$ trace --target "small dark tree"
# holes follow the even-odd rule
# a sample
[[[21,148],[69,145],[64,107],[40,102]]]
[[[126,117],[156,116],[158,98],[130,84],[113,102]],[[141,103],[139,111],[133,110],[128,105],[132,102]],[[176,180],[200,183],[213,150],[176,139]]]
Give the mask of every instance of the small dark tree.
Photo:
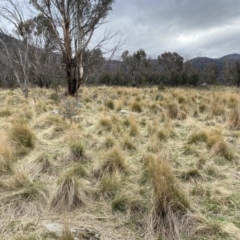
[[[219,70],[216,64],[214,63],[209,63],[204,71],[204,81],[210,84],[214,84],[216,83],[219,71]]]
[[[183,67],[183,57],[182,57],[175,52],[174,53],[168,52],[163,53],[165,54],[161,54],[161,56],[158,56],[158,62],[166,72],[170,73],[172,69],[173,70],[178,71],[178,72],[182,71]]]
[[[138,51],[133,53],[132,55],[128,53],[130,52],[128,51],[124,51],[121,56],[122,60],[122,67],[124,71],[128,73],[131,79],[131,82],[132,86],[136,86],[140,78],[140,76],[145,66],[147,66],[147,59],[145,51],[143,49],[139,49]]]

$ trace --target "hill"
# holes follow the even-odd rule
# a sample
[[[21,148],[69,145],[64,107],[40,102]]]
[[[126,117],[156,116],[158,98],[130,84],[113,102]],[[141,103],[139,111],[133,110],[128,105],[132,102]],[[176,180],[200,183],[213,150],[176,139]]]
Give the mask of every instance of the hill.
[[[228,62],[230,65],[234,63],[235,62],[240,60],[240,54],[239,54],[233,53],[235,54],[230,54],[216,59],[212,58],[202,57],[194,58],[188,61],[193,67],[199,69],[199,70],[203,70],[211,63],[212,63],[216,64],[220,71],[224,68],[225,63]]]

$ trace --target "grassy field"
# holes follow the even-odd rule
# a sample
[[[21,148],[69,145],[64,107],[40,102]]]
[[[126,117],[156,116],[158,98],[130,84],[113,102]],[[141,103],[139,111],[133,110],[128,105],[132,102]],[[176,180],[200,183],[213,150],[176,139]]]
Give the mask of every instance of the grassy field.
[[[171,88],[160,90],[155,87],[150,88],[100,87],[83,87],[80,91],[78,99],[64,96],[63,90],[57,93],[52,90],[31,89],[29,98],[25,99],[19,90],[0,90],[0,239],[28,240],[43,239],[154,239],[158,240],[199,239],[240,239],[240,100],[239,89],[226,87],[205,89]]]

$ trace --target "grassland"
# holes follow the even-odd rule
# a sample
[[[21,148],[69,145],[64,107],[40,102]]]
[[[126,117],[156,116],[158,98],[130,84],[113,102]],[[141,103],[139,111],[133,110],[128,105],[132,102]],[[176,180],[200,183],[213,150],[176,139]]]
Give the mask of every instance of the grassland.
[[[57,93],[52,90],[31,89],[29,98],[25,99],[19,90],[0,90],[0,239],[28,240],[49,239],[90,239],[200,239],[240,239],[240,112],[240,100],[239,89],[226,87],[206,89],[171,88],[163,90],[157,88],[93,87],[82,87],[77,98],[66,97],[61,91]],[[51,224],[59,227],[50,229]]]

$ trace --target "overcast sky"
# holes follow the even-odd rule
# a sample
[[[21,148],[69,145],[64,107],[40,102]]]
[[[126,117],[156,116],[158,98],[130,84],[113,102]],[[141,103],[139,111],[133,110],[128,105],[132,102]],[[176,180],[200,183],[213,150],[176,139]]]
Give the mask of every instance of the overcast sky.
[[[123,35],[128,38],[127,44],[121,48],[121,52],[128,49],[131,53],[141,48],[145,50],[148,55],[154,58],[166,51],[176,52],[183,56],[193,57],[202,56],[216,58],[233,53],[240,53],[240,0],[116,0],[113,6],[113,10],[110,15],[110,21],[106,27],[115,30],[120,30]]]

